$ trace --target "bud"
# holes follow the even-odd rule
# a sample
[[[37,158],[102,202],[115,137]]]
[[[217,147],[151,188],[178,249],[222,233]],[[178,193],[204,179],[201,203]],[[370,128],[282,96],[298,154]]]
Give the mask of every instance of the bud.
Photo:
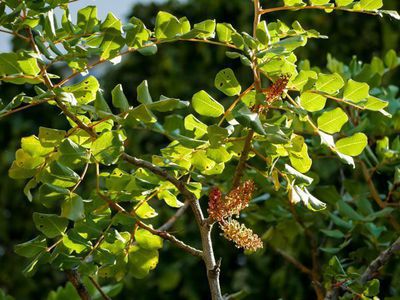
[[[241,224],[237,221],[233,219],[229,219],[219,223],[221,229],[224,233],[224,237],[229,240],[235,243],[236,247],[245,249],[253,252],[264,247],[262,241],[258,235],[254,234],[252,230],[248,228],[243,224]]]

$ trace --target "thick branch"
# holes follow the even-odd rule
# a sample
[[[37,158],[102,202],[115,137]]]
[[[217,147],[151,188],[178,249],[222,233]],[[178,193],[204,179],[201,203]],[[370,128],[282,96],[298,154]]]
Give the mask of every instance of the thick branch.
[[[215,260],[211,236],[212,226],[207,223],[204,217],[199,203],[195,195],[188,190],[185,182],[179,180],[170,174],[165,170],[151,163],[124,153],[121,157],[124,160],[138,167],[144,168],[148,170],[173,184],[180,192],[188,202],[194,214],[195,218],[201,237],[202,242],[203,258],[207,271],[207,274],[212,300],[221,300],[223,299],[220,287],[219,278],[220,270],[219,265]]]
[[[361,283],[364,284],[369,281],[377,277],[379,273],[379,269],[383,267],[392,257],[395,253],[395,252],[400,251],[400,238],[398,238],[389,248],[380,253],[378,257],[373,261],[370,264],[365,271],[361,277]]]
[[[79,296],[82,300],[91,300],[91,298],[87,289],[83,283],[81,281],[79,274],[76,270],[67,270],[65,272],[69,281],[70,281],[76,290]]]

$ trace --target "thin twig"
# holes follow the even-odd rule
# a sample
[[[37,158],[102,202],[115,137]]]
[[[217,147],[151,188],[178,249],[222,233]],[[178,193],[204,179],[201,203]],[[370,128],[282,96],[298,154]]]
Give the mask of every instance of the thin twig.
[[[204,39],[180,39],[176,40],[154,40],[151,44],[147,44],[140,48],[129,48],[119,53],[112,58],[110,58],[106,60],[101,59],[92,64],[87,66],[85,70],[86,71],[88,71],[97,66],[120,56],[124,56],[129,53],[133,53],[146,48],[157,45],[167,43],[169,43],[173,41],[181,41],[196,42],[212,44],[237,49],[237,47],[231,44],[218,42],[216,41],[212,41]],[[75,71],[56,85],[56,87],[59,87],[63,85],[81,73],[80,71]]]
[[[320,5],[316,5],[314,6],[285,6],[272,8],[264,9],[261,12],[262,16],[264,14],[280,11],[289,11],[310,10],[336,10],[350,12],[356,13],[360,13],[372,15],[378,15],[378,13],[371,11],[354,10],[352,9],[341,7],[329,7]]]
[[[30,104],[20,107],[17,108],[4,113],[0,115],[0,119],[10,115],[21,111],[38,105],[49,102],[49,101],[54,100],[53,98],[51,99],[45,99],[30,103]]]
[[[186,211],[189,206],[190,206],[188,201],[185,201],[184,205],[178,209],[174,215],[166,222],[161,226],[157,229],[160,231],[165,231],[169,230],[172,227],[179,217],[183,215]]]
[[[88,276],[89,279],[98,291],[102,297],[103,299],[107,300],[111,300],[111,298],[103,291],[101,287],[98,283],[92,276]]]
[[[27,42],[29,42],[29,38],[18,33],[13,31],[3,30],[5,29],[0,29],[0,33],[1,32],[13,35],[22,39]]]
[[[286,260],[293,265],[302,272],[310,276],[312,276],[312,270],[305,266],[294,258],[282,250],[273,248],[278,253]]]
[[[232,187],[234,188],[240,185],[241,178],[242,178],[250,150],[251,150],[251,143],[254,135],[254,131],[251,129],[247,134],[243,149],[240,157],[239,162],[236,168],[233,180]]]
[[[76,190],[84,179],[86,175],[88,168],[90,164],[90,162],[87,162],[81,175],[77,183],[73,187],[70,191],[72,193]]]
[[[194,256],[200,257],[201,258],[203,257],[203,253],[202,251],[188,245],[176,238],[176,237],[165,231],[162,231],[155,229],[140,221],[137,221],[137,225],[143,229],[147,230],[153,234],[158,236],[166,240],[168,240],[173,244],[178,247]]]
[[[383,209],[386,207],[386,203],[382,201],[371,177],[369,173],[369,171],[366,165],[363,161],[360,161],[362,173],[369,189],[370,193],[371,196],[380,208]],[[400,230],[400,225],[396,219],[391,215],[388,216],[389,220],[394,229],[399,232]]]

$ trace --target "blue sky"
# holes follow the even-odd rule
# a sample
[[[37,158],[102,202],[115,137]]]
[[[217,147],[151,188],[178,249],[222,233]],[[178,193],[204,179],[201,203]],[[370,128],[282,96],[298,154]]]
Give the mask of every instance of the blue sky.
[[[143,2],[150,2],[150,0],[78,0],[80,1],[75,2],[70,5],[71,16],[73,16],[73,20],[75,20],[76,13],[79,9],[89,5],[96,5],[98,8],[98,16],[100,19],[104,19],[108,12],[113,12],[118,18],[124,19],[130,11],[134,3]],[[10,42],[11,38],[8,34],[2,33],[0,31],[0,52],[7,52],[11,51]],[[153,2],[161,2],[164,0],[151,0]]]

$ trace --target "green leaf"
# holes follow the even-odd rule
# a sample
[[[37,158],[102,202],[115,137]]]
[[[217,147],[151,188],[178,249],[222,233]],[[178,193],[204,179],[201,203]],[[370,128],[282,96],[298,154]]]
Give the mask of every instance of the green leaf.
[[[108,115],[112,114],[112,112],[106,100],[105,100],[103,95],[103,91],[99,89],[96,94],[96,98],[95,101],[94,106],[96,110],[96,113],[98,113],[100,117],[110,116]]]
[[[159,101],[154,102],[150,104],[147,104],[147,106],[150,110],[155,111],[164,112],[168,112],[177,109],[181,109],[186,108],[191,104],[187,101],[182,101],[178,99],[170,98],[163,96],[161,96]]]
[[[218,40],[225,43],[230,43],[232,40],[232,35],[237,32],[236,31],[232,26],[231,24],[227,23],[219,23],[216,25],[216,29]]]
[[[202,31],[202,33],[197,34],[197,37],[200,38],[213,38],[215,35],[216,21],[214,20],[205,20],[205,21],[195,24],[193,28],[198,29]]]
[[[129,103],[123,91],[122,85],[120,84],[118,84],[112,91],[112,102],[115,107],[119,108],[121,112],[125,112],[129,110]]]
[[[84,205],[83,200],[79,195],[73,194],[68,197],[65,200],[61,207],[61,216],[66,218],[75,222],[84,218]]]
[[[0,53],[0,81],[10,82],[16,84],[22,84],[27,83],[36,84],[42,82],[40,75],[40,69],[35,58],[26,58],[18,56],[16,53]],[[19,76],[22,74],[27,76]]]
[[[372,280],[368,282],[364,288],[363,294],[368,297],[373,297],[378,295],[380,290],[380,281],[377,279],[372,279]]]
[[[295,180],[296,184],[304,184],[308,185],[312,184],[313,180],[313,178],[307,176],[299,172],[288,164],[285,164],[285,170],[290,176],[288,177],[292,177],[293,180]]]
[[[336,229],[337,230],[329,230],[321,229],[320,231],[323,233],[327,236],[333,238],[340,239],[344,237],[344,234],[340,231]]]
[[[328,3],[329,3],[330,0],[310,0],[310,3],[313,5],[324,5]]]
[[[58,154],[59,152],[60,156],[58,159],[60,163],[68,167],[73,168],[78,167],[82,165],[88,161],[90,155],[87,149],[86,149],[69,139],[65,139],[60,145],[58,149]]]
[[[211,170],[215,167],[216,163],[212,160],[208,158],[205,150],[200,150],[198,151],[197,151],[192,155],[191,162],[193,166],[201,172],[205,172]]]
[[[237,122],[246,127],[251,128],[256,132],[262,135],[265,135],[266,133],[264,129],[257,113],[255,113],[251,112],[248,108],[243,102],[239,102],[236,106],[232,111],[229,117],[230,118],[234,118]]]
[[[79,180],[81,177],[70,168],[62,164],[58,161],[53,161],[41,174],[40,179],[43,183],[47,183],[63,188],[68,188],[74,186]]]
[[[158,214],[147,202],[143,202],[136,211],[136,215],[141,218],[144,219],[152,218],[158,215]]]
[[[39,236],[27,242],[21,244],[15,245],[14,250],[18,255],[23,256],[29,258],[33,257],[37,255],[41,252],[46,250],[47,246],[46,239],[41,236]]]
[[[298,186],[293,186],[291,190],[290,191],[290,198],[291,202],[295,204],[301,202],[310,210],[313,211],[320,211],[325,209],[327,205],[309,193],[309,191],[305,188],[301,188]]]
[[[283,0],[286,7],[287,6],[300,6],[305,5],[303,1],[301,0]]]
[[[38,200],[45,206],[47,207],[51,207],[59,201],[66,199],[67,196],[69,196],[70,192],[68,189],[60,187],[45,183],[41,185],[39,189],[39,193],[37,195]]]
[[[303,144],[301,150],[297,152],[291,151],[289,153],[289,158],[292,165],[296,170],[302,173],[305,173],[309,171],[311,167],[312,163],[312,161],[308,154],[308,149],[307,145],[303,142]]]
[[[338,73],[330,74],[324,74],[320,73],[317,81],[315,84],[315,88],[319,91],[324,92],[328,94],[334,94],[338,92],[344,85],[344,82],[342,78]]]
[[[154,249],[155,250],[149,250],[143,249],[138,246],[132,246],[129,250],[129,260],[130,270],[135,278],[141,279],[147,276],[151,270],[155,269],[158,263],[158,251]]]
[[[150,32],[145,26],[141,20],[135,17],[132,17],[129,21],[133,26],[128,27],[128,29],[126,29],[126,42],[129,47],[139,48],[143,46],[144,43],[150,39]]]
[[[191,114],[187,116],[186,116],[184,120],[184,125],[185,129],[190,130],[188,131],[193,131],[196,139],[199,138],[200,138],[206,134],[207,134],[207,126]]]
[[[99,21],[97,18],[97,7],[95,6],[88,6],[84,8],[79,10],[77,14],[77,23],[78,27],[82,29],[82,33],[92,33],[96,25],[98,25]]]
[[[300,103],[302,107],[308,111],[313,112],[321,110],[325,107],[326,101],[326,97],[323,96],[316,93],[311,92],[307,91],[307,92],[302,93],[300,97]]]
[[[137,88],[137,101],[143,104],[151,104],[153,101],[150,93],[148,88],[148,84],[147,80],[145,80],[141,82]]]
[[[357,221],[363,221],[364,219],[364,217],[357,212],[348,204],[342,200],[341,200],[337,202],[338,208],[340,215],[345,216],[352,220]]]
[[[144,43],[143,47],[138,49],[138,52],[144,56],[150,56],[155,54],[158,52],[158,48],[157,45],[152,42],[146,42],[148,43]]]
[[[384,59],[385,63],[385,64],[389,69],[393,69],[397,67],[400,63],[400,57],[399,59],[395,50],[391,49],[386,54]]]
[[[168,190],[161,190],[157,195],[159,199],[160,199],[164,200],[167,205],[174,208],[178,208],[184,205],[183,204],[183,203],[177,199],[177,197],[172,193]]]
[[[166,12],[160,11],[157,15],[156,19],[155,30],[155,35],[157,39],[166,39],[173,38],[184,33],[185,33],[184,27],[181,23],[176,17],[171,14]]]
[[[241,87],[235,76],[235,75],[232,69],[228,68],[226,68],[217,73],[214,84],[216,88],[228,96],[230,96],[239,95],[241,91]]]
[[[76,230],[72,229],[73,230],[69,230],[67,234],[63,235],[63,245],[69,249],[76,252],[78,254],[84,251],[90,247],[91,247],[91,245],[89,241],[78,233]]]
[[[326,132],[331,134],[339,132],[345,123],[348,121],[348,117],[346,113],[340,108],[337,108],[332,110],[324,112],[317,120],[318,128]]]
[[[336,3],[338,7],[345,6],[346,6],[354,2],[354,0],[335,0]]]
[[[363,104],[363,107],[366,109],[373,111],[379,111],[385,108],[389,105],[389,102],[388,102],[372,96],[370,96],[367,98],[367,102]]]
[[[50,238],[54,238],[58,236],[63,235],[68,225],[68,220],[62,217],[52,214],[35,213],[37,212],[33,213],[33,220],[37,229],[43,233],[46,237]]]
[[[134,233],[135,240],[139,246],[140,248],[148,250],[154,250],[162,248],[163,244],[163,240],[162,238],[158,236],[153,234],[145,229],[140,228]]]
[[[219,127],[219,126],[215,124],[207,127],[207,131],[211,147],[218,147],[222,145],[227,137],[228,137],[229,133],[227,129]]]
[[[357,103],[365,99],[369,96],[369,85],[366,83],[361,83],[350,79],[347,83],[346,88],[345,86],[343,97],[347,100],[349,100],[355,103]]]
[[[104,35],[100,48],[102,50],[101,59],[106,60],[111,58],[118,57],[118,62],[119,62],[120,58],[118,55],[120,49],[124,46],[125,42],[124,38],[122,36],[122,26],[121,21],[117,18],[111,13],[108,13],[107,17],[101,25],[100,28]]]
[[[360,5],[360,9],[365,10],[376,10],[380,9],[383,5],[383,1],[381,0],[360,0],[359,7]]]
[[[336,147],[337,151],[346,155],[353,156],[357,156],[362,153],[362,152],[367,145],[368,143],[368,139],[366,135],[362,133],[357,133],[352,136],[341,139],[336,142]]]
[[[79,104],[87,104],[95,100],[96,98],[96,94],[99,88],[99,84],[97,79],[93,76],[90,76],[85,79],[79,83],[69,86],[63,88],[63,91],[68,93],[72,93]]]
[[[125,120],[129,123],[127,124],[132,123],[132,126],[135,126],[138,121],[144,122],[146,124],[151,124],[157,122],[157,118],[156,117],[151,111],[146,104],[142,104],[130,110],[128,116]]]
[[[206,153],[208,157],[218,163],[225,163],[231,160],[232,156],[232,154],[227,151],[226,148],[222,147],[216,148],[211,148],[207,149]]]
[[[115,131],[108,131],[110,132],[105,132],[98,137],[93,143],[91,147],[91,151],[97,161],[105,165],[111,165],[115,163],[118,159],[120,155],[124,150],[123,139],[120,133]]]
[[[205,116],[214,117],[218,117],[224,113],[224,108],[221,104],[211,97],[208,93],[203,90],[202,90],[193,95],[192,100],[192,104],[195,111],[201,115]]]
[[[39,135],[38,135],[40,143],[45,147],[55,147],[59,145],[64,138],[67,132],[63,130],[59,130],[50,128],[40,127],[39,130]]]

